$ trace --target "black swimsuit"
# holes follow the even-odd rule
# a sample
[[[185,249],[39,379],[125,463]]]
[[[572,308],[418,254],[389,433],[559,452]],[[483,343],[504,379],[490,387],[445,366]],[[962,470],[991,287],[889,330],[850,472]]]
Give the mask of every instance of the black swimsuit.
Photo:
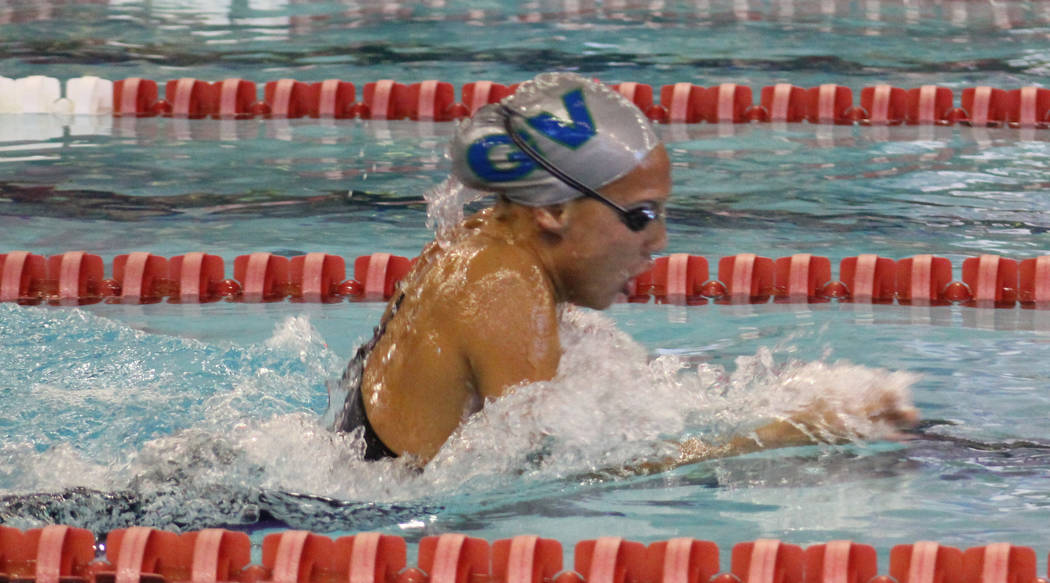
[[[341,380],[341,385],[348,388],[342,412],[336,417],[334,428],[336,431],[349,433],[363,427],[363,437],[365,441],[364,459],[370,461],[398,457],[398,455],[382,442],[369,421],[366,413],[362,389],[363,372],[368,357],[385,331],[387,323],[396,313],[404,296],[402,294],[392,306],[390,316],[382,321],[375,329],[373,338],[359,348],[345,370]]]

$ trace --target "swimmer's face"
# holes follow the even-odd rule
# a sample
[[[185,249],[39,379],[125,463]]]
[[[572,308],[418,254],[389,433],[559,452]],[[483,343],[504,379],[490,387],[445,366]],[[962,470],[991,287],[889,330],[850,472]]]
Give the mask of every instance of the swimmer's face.
[[[651,221],[642,230],[635,232],[629,229],[614,210],[594,199],[583,197],[572,201],[570,229],[565,233],[572,260],[563,279],[569,301],[582,306],[597,309],[605,309],[614,302],[619,294],[626,293],[628,284],[632,278],[650,269],[652,265],[652,254],[665,248],[667,240],[666,225],[662,219]],[[660,144],[629,174],[600,189],[600,193],[627,209],[649,204],[661,217],[671,191],[670,161],[664,147]]]

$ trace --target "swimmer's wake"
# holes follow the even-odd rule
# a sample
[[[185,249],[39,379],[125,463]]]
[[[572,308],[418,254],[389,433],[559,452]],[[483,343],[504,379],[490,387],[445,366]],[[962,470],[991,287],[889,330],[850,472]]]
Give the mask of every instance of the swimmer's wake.
[[[145,526],[182,532],[213,528],[249,531],[266,528],[289,528],[325,532],[340,530],[364,531],[418,519],[441,511],[441,507],[420,504],[343,501],[328,497],[274,490],[215,485],[204,491],[175,489],[146,492],[128,489],[108,492],[86,488],[71,488],[63,491],[1,496],[0,501],[0,524],[35,526],[46,524],[66,524],[88,529],[99,534],[118,528]]]

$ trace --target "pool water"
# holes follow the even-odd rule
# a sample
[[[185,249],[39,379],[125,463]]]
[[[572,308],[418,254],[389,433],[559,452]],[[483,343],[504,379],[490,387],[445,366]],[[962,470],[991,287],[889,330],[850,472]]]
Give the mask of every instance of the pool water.
[[[646,542],[688,535],[725,545],[766,536],[804,545],[843,537],[875,545],[884,557],[894,544],[932,540],[964,548],[1001,540],[1046,549],[1050,500],[1045,483],[1050,464],[1046,362],[1050,361],[1050,313],[1041,310],[846,304],[672,305],[618,304],[607,312],[565,315],[569,349],[560,377],[486,409],[424,474],[418,476],[393,463],[363,464],[355,459],[356,441],[325,431],[326,382],[335,378],[383,312],[381,303],[217,303],[197,305],[0,306],[0,523],[25,528],[53,522],[89,527],[97,533],[134,524],[186,530],[217,526],[246,529],[257,542],[271,529],[293,527],[328,533],[381,530],[410,538],[455,531],[493,539],[528,532],[569,542],[609,534]],[[805,87],[832,81],[858,89],[871,84],[1018,87],[1042,83],[1050,60],[1050,11],[1041,3],[923,2],[752,2],[570,3],[386,3],[381,10],[350,3],[172,2],[40,5],[15,1],[0,9],[0,76],[199,78],[399,80],[516,81],[546,69],[572,69],[610,81],[770,84],[785,80]],[[291,256],[320,250],[348,258],[380,251],[411,257],[431,238],[423,195],[448,173],[442,150],[452,124],[382,121],[105,119],[0,114],[0,252],[22,249],[46,256],[80,248],[105,258],[138,250],[169,256],[202,249],[226,258],[260,250]],[[675,170],[668,250],[717,258],[746,251],[777,258],[803,252],[839,259],[867,252],[899,259],[926,252],[948,257],[959,280],[962,259],[990,252],[1019,260],[1048,254],[1049,133],[1015,128],[702,125],[661,126]],[[913,440],[792,449],[708,462],[653,475],[620,475],[614,468],[665,452],[664,438],[724,435],[785,411],[793,396],[842,396],[885,384],[910,391],[925,420]]]

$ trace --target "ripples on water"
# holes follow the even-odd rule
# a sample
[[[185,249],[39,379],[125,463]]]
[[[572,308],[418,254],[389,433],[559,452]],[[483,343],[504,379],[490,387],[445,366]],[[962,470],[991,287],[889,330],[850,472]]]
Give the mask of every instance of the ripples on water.
[[[355,122],[324,128],[315,121],[296,121],[281,140],[264,137],[278,122],[250,123],[257,138],[234,141],[202,138],[167,141],[178,120],[138,120],[140,134],[67,138],[0,148],[0,167],[10,171],[0,185],[0,221],[16,221],[18,238],[7,245],[40,253],[63,253],[68,239],[89,239],[97,252],[116,254],[139,250],[178,254],[203,245],[236,253],[281,249],[391,251],[413,257],[427,240],[424,192],[440,182],[449,170],[440,153],[451,126],[442,123],[421,141],[415,121],[378,125]],[[1040,193],[1050,188],[1050,172],[1042,162],[1050,153],[1043,131],[1029,135],[1012,128],[830,128],[805,125],[718,127],[704,125],[660,128],[674,163],[675,191],[668,211],[672,233],[669,251],[715,255],[771,249],[829,255],[834,259],[858,253],[877,253],[897,259],[922,252],[956,257],[991,252],[1017,258],[1036,256],[1044,248],[1050,224],[1045,217],[1048,203]],[[119,237],[105,237],[94,221],[128,223]],[[216,126],[213,121],[190,121],[191,131]],[[398,248],[375,249],[375,241],[393,242]],[[273,222],[273,229],[257,229],[259,219]],[[57,224],[70,236],[53,238]],[[26,159],[36,148],[47,157]],[[325,237],[311,241],[316,226]],[[158,228],[169,234],[158,242]]]
[[[584,2],[544,1],[523,3],[433,2],[208,2],[198,1],[104,4],[75,4],[15,1],[7,9],[0,50],[0,63],[15,77],[42,65],[72,73],[78,68],[121,67],[131,76],[158,66],[193,69],[204,78],[238,70],[256,76],[260,70],[297,71],[308,80],[321,80],[335,72],[372,79],[431,71],[459,83],[463,74],[517,78],[553,68],[568,67],[590,74],[650,82],[699,72],[720,82],[730,76],[764,78],[789,72],[803,85],[815,85],[818,78],[881,75],[898,84],[915,75],[934,74],[944,79],[993,78],[1046,74],[1048,55],[1029,46],[1046,41],[1050,14],[1041,2],[916,2],[904,7],[895,3],[800,0],[727,2]]]
[[[586,321],[606,343],[579,339],[559,380],[521,392],[476,418],[422,476],[391,462],[366,465],[354,459],[355,442],[323,428],[324,381],[340,373],[353,335],[363,335],[378,316],[346,326],[331,311],[280,321],[254,342],[243,331],[258,323],[238,306],[235,340],[219,305],[158,329],[142,323],[157,305],[109,319],[94,311],[0,306],[0,436],[0,522],[23,528],[56,521],[105,531],[137,523],[172,529],[294,527],[315,530],[466,531],[488,536],[529,530],[566,540],[616,532],[633,537],[668,537],[714,529],[724,543],[772,535],[807,542],[846,538],[889,544],[926,538],[933,523],[943,542],[986,544],[991,531],[1018,542],[1045,527],[1048,514],[1045,377],[1039,364],[1050,358],[1031,311],[876,311],[843,320],[788,312],[742,315],[714,308],[669,316],[660,308],[617,312],[628,330],[659,330],[646,342],[665,356],[650,362],[644,349],[608,329],[604,318]],[[871,84],[1017,87],[1043,83],[1050,68],[1050,4],[1034,2],[665,2],[660,12],[622,2],[589,3],[531,2],[512,9],[499,2],[352,3],[162,2],[101,5],[0,0],[0,75],[29,75],[220,79],[236,75],[254,80],[346,78],[358,84],[376,79],[516,82],[541,69],[572,69],[613,81],[773,84]],[[168,255],[192,250],[365,253],[386,250],[412,256],[428,238],[421,194],[447,173],[439,149],[449,127],[439,125],[252,121],[231,125],[181,120],[90,120],[32,118],[0,119],[0,251],[20,247],[46,255],[81,246],[106,255],[147,249]],[[670,249],[713,256],[737,252],[906,255],[998,252],[1020,258],[1046,253],[1047,140],[1043,132],[954,128],[819,128],[804,125],[663,128],[677,170]],[[607,469],[665,452],[663,438],[688,433],[722,433],[784,410],[775,388],[820,392],[884,381],[882,369],[838,363],[838,357],[924,374],[916,389],[927,423],[915,442],[804,449],[701,464],[654,476],[619,477]],[[884,375],[904,387],[911,377]],[[1015,323],[997,331],[1000,316]]]

